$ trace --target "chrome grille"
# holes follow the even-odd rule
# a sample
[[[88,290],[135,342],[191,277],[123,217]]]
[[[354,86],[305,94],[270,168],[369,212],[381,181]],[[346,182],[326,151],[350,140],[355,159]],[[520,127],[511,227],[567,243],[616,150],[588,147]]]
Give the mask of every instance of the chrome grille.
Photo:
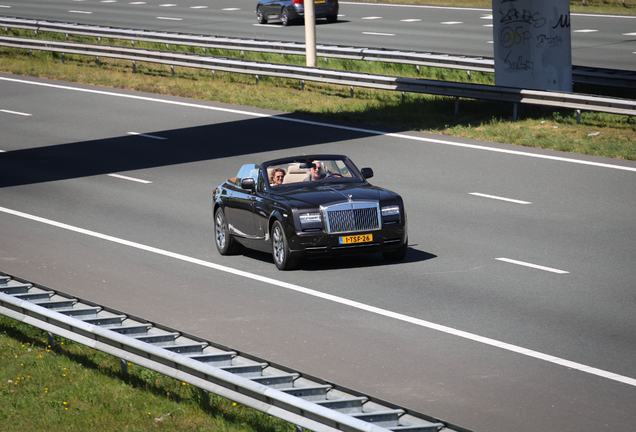
[[[375,230],[380,229],[380,216],[379,205],[376,203],[369,203],[351,202],[353,203],[340,204],[325,208],[325,212],[328,232],[333,233],[364,231]]]

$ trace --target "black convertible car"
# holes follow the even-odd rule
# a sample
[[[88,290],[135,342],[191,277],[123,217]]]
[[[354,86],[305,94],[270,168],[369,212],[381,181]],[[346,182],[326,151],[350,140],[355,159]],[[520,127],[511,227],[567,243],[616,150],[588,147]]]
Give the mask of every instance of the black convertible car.
[[[405,257],[408,246],[407,219],[402,198],[394,192],[369,184],[367,180],[373,176],[372,168],[358,169],[348,157],[340,155],[311,155],[272,160],[259,165],[251,164],[243,165],[236,176],[229,179],[214,190],[213,205],[216,247],[221,255],[237,254],[242,246],[271,253],[278,269],[287,270],[296,268],[301,257],[322,256],[370,252],[381,252],[387,261],[399,261]]]

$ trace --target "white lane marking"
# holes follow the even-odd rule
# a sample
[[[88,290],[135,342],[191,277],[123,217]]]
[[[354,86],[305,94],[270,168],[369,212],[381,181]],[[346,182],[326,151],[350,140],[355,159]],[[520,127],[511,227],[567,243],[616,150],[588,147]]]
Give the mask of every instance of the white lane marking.
[[[636,32],[632,33],[626,33],[622,35],[626,36],[636,36]]]
[[[238,11],[242,10],[239,8],[235,8],[236,7],[232,8],[225,8],[221,9],[224,11]]]
[[[147,2],[139,1],[135,2],[131,2],[128,4],[133,5],[143,5],[147,4]]]
[[[115,93],[111,91],[99,90],[73,87],[66,85],[30,81],[14,78],[0,77],[0,81],[5,81],[51,88],[117,97],[156,103],[230,113],[259,118],[269,118],[277,120],[357,132],[373,135],[389,136],[395,138],[473,149],[533,158],[613,169],[636,172],[636,167],[625,166],[549,155],[545,154],[522,152],[523,151],[491,147],[482,145],[462,143],[448,140],[409,135],[402,133],[388,133],[371,129],[332,124],[289,117],[285,114],[279,115],[265,114],[236,109],[224,108],[189,102],[183,102],[136,95]]]
[[[70,13],[81,14],[92,14],[92,12],[88,11],[69,10],[68,12]]]
[[[17,115],[24,116],[30,116],[33,114],[19,112],[7,110],[1,109],[0,112],[4,112],[5,113]]]
[[[403,19],[399,21],[403,22],[420,22],[423,20],[419,19]]]
[[[145,184],[149,184],[153,182],[145,180],[121,175],[117,174],[106,174],[109,176],[121,179],[137,182]]]
[[[459,7],[437,6],[419,5],[395,4],[364,3],[352,2],[346,2],[340,1],[339,4],[345,4],[359,6],[365,6],[388,7],[413,8],[434,9],[454,10],[467,11],[476,11],[491,12],[490,9],[477,8]]]
[[[0,211],[15,216],[104,240],[182,261],[235,275],[322,299],[368,312],[473,341],[555,364],[619,382],[636,387],[636,379],[581,364],[543,353],[449,327],[380,308],[355,301],[266,277],[224,266],[214,263],[134,242],[107,235],[6,208],[0,206]]]
[[[587,33],[598,32],[598,30],[588,29],[583,29],[579,30],[574,30],[571,32],[576,33]]]
[[[161,20],[169,20],[176,21],[180,21],[184,20],[182,18],[166,17],[156,17],[156,19]]]
[[[175,7],[178,5],[174,4],[160,4],[159,7]]]
[[[487,24],[482,26],[486,27],[492,27],[495,25],[491,24]]]
[[[450,21],[446,22],[442,22],[439,24],[446,25],[452,25],[463,24],[463,22],[453,21]]]
[[[0,5],[0,8],[11,8],[11,6],[7,5]]]
[[[280,26],[281,25],[265,24],[261,24],[255,23],[257,24],[253,24],[253,26],[266,27],[274,27],[279,28]]]
[[[525,204],[533,204],[530,202],[524,201],[507,198],[496,196],[479,193],[468,193],[471,195],[481,197],[498,200],[514,203],[527,205]]]
[[[496,258],[496,260],[513,264],[532,268],[536,269],[555,273],[560,274],[569,274],[569,272],[567,271],[552,268],[534,264],[516,260],[505,258]]]
[[[375,20],[382,19],[382,17],[376,16],[371,16],[367,17],[363,17],[360,19],[365,20]]]
[[[168,138],[152,135],[135,132],[127,132],[127,134],[136,136],[140,136],[159,140],[164,140]]]
[[[117,3],[117,0],[102,0],[99,2],[104,3]]]
[[[484,15],[480,17],[480,19],[484,19],[491,20],[493,19],[493,15],[491,14],[487,14],[489,15]]]
[[[362,34],[370,35],[383,36],[395,36],[395,34],[386,33],[370,32],[362,32]]]
[[[376,3],[370,3],[352,2],[340,1],[339,4],[353,5],[358,6],[381,7],[417,8],[426,9],[440,9],[447,10],[470,11],[479,11],[487,13],[491,13],[492,9],[461,7],[443,6],[421,5],[400,4]],[[579,13],[571,13],[570,16],[581,16],[599,18],[613,18],[632,19],[636,19],[636,15],[607,15],[601,14]]]

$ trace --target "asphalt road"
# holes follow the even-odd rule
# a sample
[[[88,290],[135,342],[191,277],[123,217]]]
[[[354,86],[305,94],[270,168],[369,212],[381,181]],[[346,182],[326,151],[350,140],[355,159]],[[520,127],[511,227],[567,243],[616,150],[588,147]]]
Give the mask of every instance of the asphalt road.
[[[553,430],[631,430],[636,421],[635,293],[636,228],[636,163],[339,123],[250,108],[0,74],[0,265],[2,271],[187,332],[475,430],[493,432]],[[250,251],[236,257],[219,257],[213,245],[211,203],[212,189],[245,164],[295,153],[347,153],[359,167],[371,166],[376,174],[372,182],[403,194],[408,211],[410,248],[405,262],[387,265],[379,255],[305,261],[298,272],[277,272],[270,255]],[[249,272],[253,277],[239,276],[234,270]]]
[[[0,0],[0,15],[15,17],[118,27],[269,40],[304,42],[304,25],[285,27],[276,22],[260,25],[256,23],[255,13],[256,0],[217,0],[210,2],[195,0],[182,0],[171,2],[160,0],[141,1],[89,0]],[[317,43],[374,48],[382,48],[463,55],[493,57],[492,10],[485,8],[470,8],[369,4],[350,2],[341,2],[339,22],[330,25],[319,19],[317,27]],[[586,66],[627,70],[636,70],[636,15],[602,15],[571,13],[572,64]]]

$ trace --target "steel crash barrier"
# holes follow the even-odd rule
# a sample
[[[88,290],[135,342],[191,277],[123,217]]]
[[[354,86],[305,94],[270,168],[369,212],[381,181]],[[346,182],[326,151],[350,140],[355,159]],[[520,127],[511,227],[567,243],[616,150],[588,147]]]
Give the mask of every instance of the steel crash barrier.
[[[308,81],[350,86],[352,97],[354,87],[361,87],[409,93],[419,93],[455,97],[457,113],[459,98],[490,100],[513,103],[513,119],[517,120],[517,104],[525,104],[572,109],[578,111],[578,121],[582,110],[632,116],[636,114],[636,101],[632,100],[591,95],[548,91],[529,90],[505,87],[410,78],[351,72],[302,66],[294,66],[227,58],[223,58],[169,51],[154,50],[92,44],[71,43],[24,38],[0,37],[0,46],[30,50],[37,50],[88,56],[114,58],[133,61],[133,66],[137,61],[195,68],[254,75],[257,83],[260,75],[298,80],[303,82]]]
[[[6,17],[0,17],[0,26],[39,32],[65,33],[68,41],[68,34],[105,38],[138,41],[178,46],[192,46],[207,49],[219,49],[305,56],[307,47],[302,43],[283,41],[274,41],[176,33],[97,26]],[[403,51],[378,48],[319,45],[315,46],[317,55],[326,59],[331,58],[364,61],[374,61],[414,65],[418,67],[422,66],[464,70],[468,72],[475,71],[489,73],[494,73],[494,59],[481,56],[457,55],[442,53]],[[572,77],[574,82],[626,88],[636,88],[636,72],[573,65]]]
[[[0,314],[48,332],[50,345],[54,334],[111,355],[121,359],[122,372],[126,372],[128,363],[136,364],[294,424],[299,428],[320,432],[438,432],[443,429],[452,432],[470,432],[465,429],[426,415],[391,404],[297,372],[160,325],[41,286],[0,273]]]

